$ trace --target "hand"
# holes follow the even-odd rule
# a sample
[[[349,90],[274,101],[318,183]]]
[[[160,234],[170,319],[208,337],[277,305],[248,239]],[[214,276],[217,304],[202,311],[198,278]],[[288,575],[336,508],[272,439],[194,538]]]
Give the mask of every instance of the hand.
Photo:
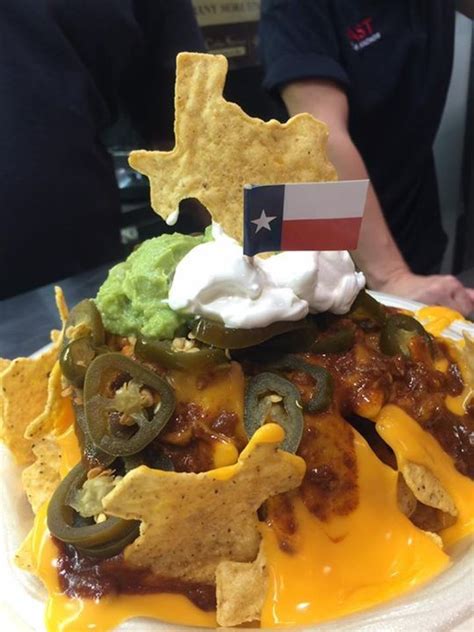
[[[422,276],[406,271],[392,278],[384,284],[376,289],[385,292],[408,298],[432,305],[442,305],[447,306],[458,311],[465,316],[474,311],[474,289],[464,287],[462,283],[453,276],[449,275],[442,275]]]

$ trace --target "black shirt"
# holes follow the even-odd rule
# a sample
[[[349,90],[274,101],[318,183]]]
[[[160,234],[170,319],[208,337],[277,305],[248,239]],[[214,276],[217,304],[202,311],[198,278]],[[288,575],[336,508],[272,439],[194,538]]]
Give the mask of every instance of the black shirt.
[[[349,131],[364,160],[392,232],[403,254],[414,271],[425,274],[435,271],[441,261],[447,238],[442,230],[432,147],[444,106],[452,65],[454,24],[454,2],[445,0],[263,0],[260,32],[263,57],[266,70],[265,86],[276,93],[283,85],[299,79],[323,78],[335,81],[346,90],[349,104]]]
[[[118,255],[119,198],[111,159],[100,140],[101,133],[113,123],[119,109],[126,110],[149,144],[158,133],[154,126],[162,99],[162,72],[174,73],[175,55],[181,50],[203,50],[203,41],[189,0],[2,0],[0,11],[0,207],[2,221],[0,235],[0,297],[69,275],[93,263],[110,260]]]

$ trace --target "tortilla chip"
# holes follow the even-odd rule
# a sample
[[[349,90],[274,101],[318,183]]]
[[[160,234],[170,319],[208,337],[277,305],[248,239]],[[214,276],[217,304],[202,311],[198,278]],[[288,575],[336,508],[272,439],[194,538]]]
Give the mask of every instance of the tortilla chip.
[[[220,626],[227,627],[239,625],[246,622],[259,621],[266,591],[267,582],[266,561],[262,545],[255,561],[250,563],[225,561],[219,563],[216,570],[217,622]]]
[[[35,459],[30,438],[46,434],[47,429],[57,423],[60,417],[67,412],[66,407],[70,407],[70,402],[58,396],[60,381],[58,376],[60,372],[57,360],[59,348],[62,341],[62,333],[54,330],[50,333],[53,345],[40,356],[33,358],[18,358],[12,361],[0,359],[0,438],[12,452],[19,464],[32,463]],[[61,288],[55,287],[56,303],[63,327],[68,314],[68,309]],[[26,429],[30,427],[34,429],[25,436]],[[51,415],[49,425],[45,422]]]
[[[302,458],[277,449],[284,437],[284,430],[276,424],[266,424],[257,431],[241,454],[236,464],[198,474],[160,471],[141,466],[128,473],[117,487],[103,499],[104,510],[107,514],[129,519],[141,519],[140,536],[125,551],[125,559],[134,566],[149,568],[157,575],[214,584],[217,566],[223,560],[250,562],[256,559],[260,543],[257,510],[268,497],[298,487],[303,477],[306,467]]]
[[[425,534],[441,549],[443,549],[443,542],[440,536],[436,533],[429,531],[425,531]]]
[[[0,376],[0,390],[3,402],[0,423],[0,437],[11,451],[19,464],[31,463],[34,459],[31,440],[24,437],[25,431],[29,425],[44,409],[48,396],[48,383],[49,375],[57,358],[58,350],[57,346],[53,346],[38,358],[18,358],[12,361]]]
[[[53,344],[57,345],[61,342],[62,338],[62,331],[56,330],[52,330],[50,333],[50,337]]]
[[[424,465],[408,462],[402,466],[401,471],[408,486],[410,488],[417,500],[425,505],[438,509],[443,512],[451,514],[453,516],[457,516],[457,509],[451,497],[448,493],[442,486],[440,482]]]
[[[417,505],[417,500],[411,489],[408,486],[403,476],[399,472],[397,483],[397,500],[398,506],[401,512],[409,518],[415,512]]]
[[[11,360],[0,358],[0,374],[3,373],[4,370],[7,369],[11,362]]]
[[[32,548],[32,543],[33,531],[32,529],[25,539],[21,544],[19,549],[15,554],[14,560],[16,565],[23,570],[31,573],[35,573],[35,565]]]
[[[56,361],[52,369],[48,380],[47,389],[47,400],[44,408],[40,415],[33,419],[24,432],[27,439],[35,439],[46,435],[54,430],[60,432],[65,429],[64,424],[64,420],[70,420],[70,416],[71,402],[69,398],[62,396],[63,387],[62,382],[62,372],[58,361]]]
[[[62,288],[56,285],[54,289],[55,291],[55,300],[63,328],[64,329],[65,324],[69,314],[69,310],[65,298]]]
[[[43,504],[48,501],[59,484],[60,480],[61,450],[54,436],[48,436],[41,439],[31,448],[37,460],[22,472],[22,483],[29,501],[35,514]]]
[[[0,440],[1,438],[1,430],[3,426],[3,414],[4,402],[4,398],[2,394],[1,387],[0,389]],[[0,387],[1,385],[1,374],[11,365],[11,360],[0,358]]]
[[[175,95],[175,147],[171,152],[133,151],[128,159],[132,167],[150,178],[152,208],[165,219],[178,209],[180,201],[187,198],[196,198],[208,209],[213,219],[220,224],[226,233],[242,242],[243,184],[269,184],[295,182],[334,181],[338,175],[326,156],[328,131],[326,125],[307,114],[299,114],[283,125],[274,119],[267,122],[247,116],[238,105],[225,101],[222,95],[228,65],[225,56],[190,53],[180,53],[177,58],[177,69]]]

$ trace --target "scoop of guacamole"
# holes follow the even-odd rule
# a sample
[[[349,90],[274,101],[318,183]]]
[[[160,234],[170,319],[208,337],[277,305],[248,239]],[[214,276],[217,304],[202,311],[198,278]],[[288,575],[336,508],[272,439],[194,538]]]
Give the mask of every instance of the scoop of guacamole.
[[[174,337],[175,331],[186,321],[186,317],[170,309],[166,302],[175,269],[180,260],[193,248],[207,239],[204,235],[192,236],[176,233],[171,235],[166,234],[146,241],[123,262],[113,267],[110,271],[107,279],[101,287],[96,298],[96,304],[102,316],[105,328],[112,333],[120,335],[141,335],[147,338],[169,339]]]

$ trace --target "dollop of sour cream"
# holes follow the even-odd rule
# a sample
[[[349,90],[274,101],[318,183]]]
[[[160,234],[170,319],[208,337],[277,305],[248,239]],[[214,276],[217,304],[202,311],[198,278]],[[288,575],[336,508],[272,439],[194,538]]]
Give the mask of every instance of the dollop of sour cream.
[[[244,256],[241,245],[224,233],[218,225],[214,223],[212,231],[214,240],[194,247],[177,265],[167,301],[172,309],[222,321],[229,328],[249,328],[263,327],[277,321],[294,321],[302,319],[309,313],[329,311],[339,315],[348,312],[357,294],[366,285],[363,273],[356,271],[349,253],[345,251],[317,252],[285,252],[265,258]]]

